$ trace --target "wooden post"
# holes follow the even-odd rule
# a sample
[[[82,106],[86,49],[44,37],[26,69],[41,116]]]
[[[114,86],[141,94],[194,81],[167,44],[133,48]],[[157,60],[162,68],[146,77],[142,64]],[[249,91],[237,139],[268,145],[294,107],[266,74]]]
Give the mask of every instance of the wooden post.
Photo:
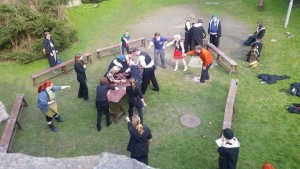
[[[289,20],[290,15],[293,4],[293,0],[290,0],[290,2],[288,8],[287,16],[286,16],[284,28],[288,28],[287,27]]]

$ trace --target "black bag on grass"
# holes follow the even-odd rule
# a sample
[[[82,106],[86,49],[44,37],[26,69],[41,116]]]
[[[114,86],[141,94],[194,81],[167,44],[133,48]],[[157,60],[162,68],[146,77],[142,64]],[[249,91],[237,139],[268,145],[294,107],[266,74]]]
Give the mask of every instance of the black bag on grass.
[[[300,114],[300,104],[291,104],[293,105],[289,105],[287,108],[287,110],[291,113],[293,113]]]
[[[290,87],[290,92],[292,95],[296,95],[296,96],[300,97],[300,83],[295,82],[291,84]]]

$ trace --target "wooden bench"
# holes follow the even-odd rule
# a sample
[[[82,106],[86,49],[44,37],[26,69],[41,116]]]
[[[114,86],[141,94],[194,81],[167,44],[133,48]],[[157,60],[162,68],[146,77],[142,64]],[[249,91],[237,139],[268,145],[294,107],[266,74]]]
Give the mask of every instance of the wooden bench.
[[[11,111],[10,114],[10,115],[3,132],[2,135],[0,142],[0,151],[6,153],[10,151],[11,145],[17,129],[17,127],[21,129],[23,129],[22,128],[19,122],[21,112],[22,112],[24,107],[28,107],[28,105],[24,98],[24,94],[18,94],[15,101]]]
[[[62,63],[55,66],[41,71],[30,76],[33,80],[33,84],[34,86],[38,86],[38,84],[47,80],[51,79],[64,73],[67,74],[69,70],[73,69],[74,67],[74,59],[72,58],[67,61],[63,62]],[[90,62],[92,65],[92,57],[91,59],[92,53],[88,52],[88,53],[83,54],[84,59],[85,57],[85,62]],[[53,71],[59,70],[60,69],[63,71],[56,73],[52,74],[43,79],[38,81],[38,77],[39,78],[47,74],[52,72]],[[69,67],[68,67],[71,63],[72,65]]]
[[[234,105],[235,97],[237,92],[238,84],[238,80],[236,79],[232,79],[231,81],[229,90],[226,103],[224,117],[222,131],[227,128],[231,128],[232,122],[232,116],[234,112]]]
[[[259,3],[258,8],[259,6],[259,11],[262,11],[264,7],[264,0],[259,0]]]
[[[230,76],[232,72],[237,72],[237,65],[238,65],[233,59],[228,56],[218,48],[211,43],[208,42],[207,45],[207,49],[212,49],[209,51],[213,51],[217,56],[216,62],[219,63],[219,62],[224,64],[222,65],[226,66],[230,71],[229,74]]]
[[[96,50],[97,55],[96,55],[98,59],[101,59],[102,57],[118,53],[122,52],[121,51],[121,45],[119,44],[117,45],[115,45],[99,49]],[[134,40],[128,42],[128,44],[131,50],[133,48],[143,46],[144,48],[146,44],[145,43],[145,38],[142,38]]]

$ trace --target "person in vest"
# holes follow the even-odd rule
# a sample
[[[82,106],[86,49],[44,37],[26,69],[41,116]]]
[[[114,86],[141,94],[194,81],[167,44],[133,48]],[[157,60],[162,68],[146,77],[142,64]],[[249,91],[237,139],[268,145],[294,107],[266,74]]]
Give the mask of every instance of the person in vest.
[[[83,56],[80,54],[76,54],[75,57],[75,62],[74,66],[77,76],[77,80],[79,83],[80,84],[78,94],[78,98],[82,98],[86,101],[93,101],[89,99],[89,97],[88,88],[86,82],[87,81],[86,74],[86,66],[83,60]]]
[[[194,15],[190,15],[190,16],[186,22],[185,25],[185,35],[184,44],[184,48],[186,51],[187,52],[189,51],[190,45],[189,32],[194,23],[195,16]]]
[[[54,85],[52,81],[47,81],[43,83],[45,84],[40,85],[38,89],[38,97],[37,106],[46,116],[46,120],[49,127],[53,132],[58,132],[58,130],[53,124],[52,119],[55,118],[57,122],[63,122],[59,113],[58,112],[57,107],[57,103],[56,99],[55,92],[61,90],[68,88],[71,88],[71,86],[54,86]]]
[[[135,115],[132,117],[132,121],[131,122],[129,117],[126,117],[128,128],[128,129],[130,136],[129,142],[127,148],[127,152],[128,150],[131,154],[131,158],[135,159],[147,165],[148,165],[148,160],[149,146],[151,142],[152,136],[152,134],[150,128],[146,125],[141,123],[139,116]]]
[[[130,36],[128,31],[125,31],[121,37],[121,55],[125,55],[124,51],[126,48],[127,55],[129,52],[129,45],[128,43],[130,39]]]
[[[186,61],[185,60],[185,56],[182,54],[186,52],[185,51],[184,45],[182,41],[180,41],[180,35],[178,34],[176,35],[174,35],[174,40],[166,44],[166,47],[173,45],[175,46],[175,48],[173,56],[175,60],[175,66],[174,71],[177,71],[178,67],[178,64],[179,60],[183,60],[182,61],[184,65],[184,70],[182,71],[186,71],[187,69]]]
[[[141,91],[140,87],[135,84],[135,79],[131,78],[129,79],[130,85],[125,88],[126,92],[128,95],[128,101],[129,107],[128,111],[130,120],[132,120],[133,112],[133,107],[137,107],[136,108],[138,112],[138,116],[140,117],[141,123],[143,123],[143,118],[142,109],[147,106],[145,102],[142,94]]]
[[[206,49],[201,46],[202,45],[197,45],[195,48],[195,50],[187,52],[188,53],[184,54],[185,56],[188,55],[199,55],[200,58],[203,62],[201,74],[200,80],[200,84],[204,84],[206,80],[210,80],[209,73],[208,75],[208,70],[209,70],[213,62],[213,58],[211,53]]]
[[[233,136],[235,135],[234,134],[232,130],[228,128],[227,128],[223,130],[223,134],[221,140],[221,144],[219,148],[218,146],[219,160],[219,169],[236,169],[238,158],[240,144],[237,138]]]
[[[119,88],[111,85],[109,85],[109,81],[108,81],[107,77],[103,77],[100,81],[100,84],[97,86],[96,91],[96,101],[97,117],[97,123],[96,125],[97,131],[100,131],[102,127],[101,122],[102,116],[102,112],[104,112],[106,116],[106,126],[109,127],[112,123],[110,119],[110,109],[108,100],[107,95],[109,89],[114,90],[119,90]]]
[[[253,34],[249,36],[247,40],[242,44],[245,46],[250,46],[253,42],[258,41],[262,41],[263,36],[264,38],[265,32],[265,27],[264,29],[263,24],[260,20],[257,24],[257,29]]]
[[[112,69],[112,67],[116,66],[120,67],[119,73],[123,73],[127,72],[125,73],[129,72],[130,68],[129,69],[129,64],[127,63],[127,59],[126,55],[119,55],[118,57],[112,60],[108,68],[108,70]],[[131,54],[129,50],[129,52],[130,54],[127,55],[132,55],[132,52]]]
[[[164,69],[166,68],[165,59],[165,52],[164,47],[167,42],[167,38],[162,37],[157,31],[151,41],[148,48],[150,49],[152,45],[153,46],[154,44],[154,64],[157,68],[158,62],[158,56],[160,56],[161,61],[161,65]]]
[[[190,31],[190,35],[191,49],[189,50],[194,50],[195,48],[195,46],[199,45],[203,46],[203,39],[206,38],[206,33],[203,27],[203,22],[200,18],[197,23],[194,24]]]
[[[143,51],[141,51],[137,48],[134,48],[133,51],[134,55],[137,56],[138,56],[138,60],[137,65],[139,65],[140,68],[143,68],[142,81],[142,85],[141,90],[142,94],[145,94],[149,83],[151,79],[151,81],[153,86],[153,88],[152,90],[157,91],[159,91],[159,86],[156,79],[155,74],[155,69],[154,63],[149,54]]]
[[[140,68],[136,65],[131,65],[130,68],[130,73],[131,79],[132,77],[135,81],[136,86],[141,87],[142,81],[142,76]]]
[[[219,47],[219,44],[220,38],[222,34],[221,22],[220,21],[217,17],[218,16],[212,16],[212,20],[209,23],[208,29],[208,33],[210,36],[210,44],[211,42],[214,46]]]
[[[45,53],[47,57],[50,67],[52,67],[56,66],[57,63],[56,62],[58,50],[56,47],[54,40],[52,39],[50,34],[49,32],[45,32],[45,35],[43,43],[45,51]],[[56,73],[54,70],[53,73]]]

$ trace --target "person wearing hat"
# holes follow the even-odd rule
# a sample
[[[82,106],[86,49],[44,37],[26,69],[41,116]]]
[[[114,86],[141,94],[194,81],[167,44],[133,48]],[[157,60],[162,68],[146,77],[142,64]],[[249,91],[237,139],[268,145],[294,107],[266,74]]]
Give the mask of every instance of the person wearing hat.
[[[187,51],[189,51],[190,45],[189,32],[192,27],[194,23],[195,16],[194,15],[190,15],[188,19],[185,23],[185,34],[184,45],[184,49]]]
[[[78,98],[82,98],[86,101],[92,101],[89,99],[88,88],[86,82],[87,81],[86,74],[86,66],[83,60],[83,56],[80,54],[76,54],[74,63],[75,61],[74,68],[75,70],[77,75],[77,79],[80,85],[79,88],[78,94]]]
[[[203,25],[203,22],[200,18],[197,23],[196,22],[190,30],[190,33],[189,38],[190,36],[191,49],[189,50],[194,50],[195,48],[195,46],[199,45],[203,46],[203,39],[206,38],[206,33],[204,29],[202,23]]]
[[[219,45],[220,38],[222,34],[221,23],[219,19],[218,20],[217,16],[213,15],[212,18],[212,19],[209,23],[208,29],[208,33],[210,36],[210,44],[211,42],[214,46],[218,47]]]
[[[223,130],[223,134],[222,134],[220,147],[218,147],[219,159],[219,169],[236,169],[238,158],[240,144],[236,137],[234,137],[234,134],[232,130],[228,128],[227,128]]]

